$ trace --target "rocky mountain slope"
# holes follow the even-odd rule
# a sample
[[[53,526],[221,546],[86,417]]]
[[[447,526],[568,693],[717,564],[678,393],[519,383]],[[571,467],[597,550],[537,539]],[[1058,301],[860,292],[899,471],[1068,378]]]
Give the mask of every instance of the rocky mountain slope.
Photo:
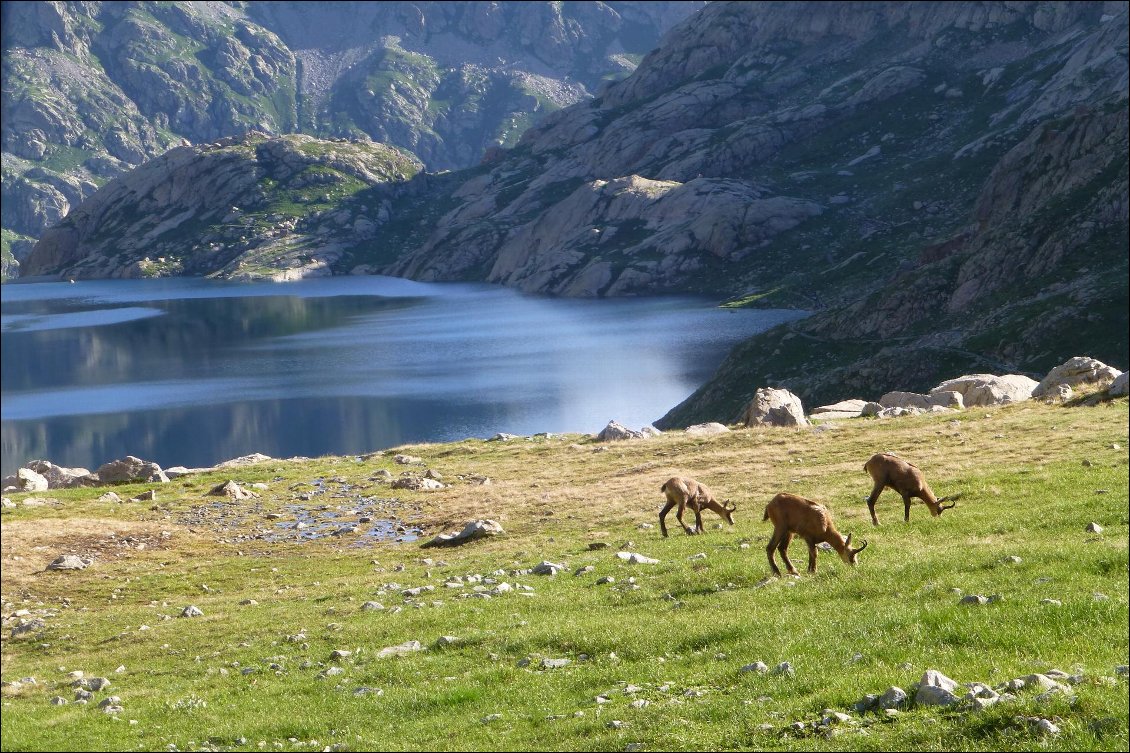
[[[129,277],[216,274],[231,278],[267,278],[281,280],[326,274],[348,252],[351,240],[366,242],[389,217],[390,201],[423,166],[409,153],[375,142],[325,141],[302,135],[270,137],[254,130],[242,137],[222,139],[202,146],[180,146],[107,184],[57,225],[45,231],[29,263],[32,269],[63,267],[71,277]]]
[[[165,3],[7,2],[3,4],[3,214],[5,269],[13,249],[22,257],[43,230],[57,222],[107,180],[183,142],[207,142],[256,129],[273,135],[298,131],[325,137],[371,138],[411,150],[433,171],[474,165],[488,147],[512,144],[526,127],[546,113],[592,96],[603,80],[627,75],[667,28],[702,6],[703,2],[456,3],[452,2],[234,3]]]

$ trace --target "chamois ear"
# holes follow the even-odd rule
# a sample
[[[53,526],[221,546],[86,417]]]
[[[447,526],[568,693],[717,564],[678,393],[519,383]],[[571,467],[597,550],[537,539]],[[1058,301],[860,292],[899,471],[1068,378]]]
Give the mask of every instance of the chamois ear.
[[[846,536],[845,543],[845,547],[850,547],[851,542],[852,538],[852,534],[850,533]]]

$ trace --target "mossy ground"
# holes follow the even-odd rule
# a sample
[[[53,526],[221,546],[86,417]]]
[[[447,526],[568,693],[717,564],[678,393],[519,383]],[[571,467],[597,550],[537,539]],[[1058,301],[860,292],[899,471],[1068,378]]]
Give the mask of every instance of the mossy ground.
[[[1127,677],[1109,681],[1128,654],[1128,412],[1126,399],[1089,406],[1020,405],[884,421],[847,420],[828,430],[744,429],[705,439],[675,432],[641,442],[600,444],[579,435],[493,443],[477,440],[402,448],[442,474],[450,487],[436,492],[393,491],[369,478],[380,468],[403,471],[386,455],[269,462],[229,472],[179,478],[159,488],[157,505],[97,503],[103,488],[48,492],[60,505],[8,509],[3,522],[3,612],[50,610],[45,631],[32,639],[3,640],[3,680],[34,676],[39,684],[2,699],[5,750],[202,749],[563,750],[791,749],[796,750],[1126,750],[1128,732]],[[242,529],[178,523],[212,486],[228,478],[270,485],[258,502],[285,515],[300,483],[340,477],[362,495],[395,496],[418,509],[411,521],[436,534],[479,516],[500,520],[508,535],[448,551],[390,542],[359,548],[348,538],[302,544],[228,543]],[[1053,668],[1085,674],[1073,697],[1040,703],[1033,692],[982,713],[912,706],[892,722],[850,711],[855,700],[893,685],[910,688],[931,667],[961,682],[997,682]],[[827,552],[819,556],[819,574],[769,581],[764,549],[770,530],[761,518],[765,501],[784,489],[828,503],[841,530],[871,540],[854,571]],[[936,519],[918,505],[906,525],[893,492],[879,500],[880,528],[871,528],[863,498],[870,485],[861,465],[875,451],[895,451],[922,467],[938,493],[964,492],[957,508]],[[717,529],[708,517],[706,535],[660,537],[656,519],[662,482],[675,473],[692,475],[738,505],[736,526]],[[50,706],[51,696],[74,697],[65,673],[76,668],[114,683],[95,698],[120,695],[125,710],[115,718],[90,705]],[[443,581],[472,573],[533,587],[533,595],[464,600]],[[833,736],[792,734],[789,723],[817,720],[826,707],[850,713],[858,720]],[[74,573],[42,571],[55,556],[72,550],[99,554],[94,567]],[[794,677],[738,672],[754,660],[794,665]],[[556,577],[509,574],[545,559],[569,565]],[[402,658],[376,658],[380,648],[418,639],[427,649]],[[1062,734],[1042,739],[1020,716],[1055,718]],[[659,565],[628,566],[614,557],[619,548],[659,558]],[[990,606],[963,607],[955,590],[1004,597]],[[201,618],[162,620],[190,603],[204,610]],[[415,600],[389,585],[437,587]],[[540,670],[542,657],[572,659],[563,669]],[[460,477],[486,474],[494,483],[477,487]],[[124,499],[150,487],[133,484],[116,490]],[[804,545],[793,544],[793,560],[804,570]],[[331,662],[333,649],[352,649],[353,656]],[[357,687],[380,688],[384,695],[353,695]],[[361,611],[368,599],[384,603],[384,611]],[[436,644],[443,634],[460,639],[448,648]],[[1105,528],[1101,535],[1084,532],[1092,520]],[[596,570],[576,578],[571,571],[587,564]],[[334,663],[344,674],[318,677]]]

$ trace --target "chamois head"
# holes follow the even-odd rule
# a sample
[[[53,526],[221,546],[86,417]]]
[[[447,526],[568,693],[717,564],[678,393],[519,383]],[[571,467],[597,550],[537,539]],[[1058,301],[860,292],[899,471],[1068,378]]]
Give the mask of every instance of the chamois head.
[[[943,512],[956,506],[956,501],[952,501],[947,505],[941,504],[950,500],[955,500],[961,495],[957,494],[939,499],[935,502],[930,501],[929,499],[925,500],[931,515],[935,517],[940,516]]]
[[[847,564],[853,567],[858,563],[858,554],[864,550],[868,544],[867,540],[863,540],[862,546],[853,549],[851,546],[852,534],[848,534],[844,542],[844,546],[839,552],[841,559]]]
[[[711,499],[702,504],[702,506],[715,512],[729,524],[734,526],[733,512],[737,509],[735,504],[726,499],[721,503]]]

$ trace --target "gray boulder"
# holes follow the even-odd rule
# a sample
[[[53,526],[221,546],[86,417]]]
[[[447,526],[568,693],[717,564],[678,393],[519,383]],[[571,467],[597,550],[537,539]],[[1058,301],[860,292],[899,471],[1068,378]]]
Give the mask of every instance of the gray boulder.
[[[729,428],[720,423],[714,422],[699,424],[690,426],[685,429],[686,434],[694,436],[707,436],[720,434],[730,432]]]
[[[928,410],[931,404],[929,396],[917,393],[894,391],[884,394],[879,400],[879,404],[886,408],[917,408],[923,410]]]
[[[167,483],[169,479],[157,463],[143,460],[134,456],[126,456],[125,458],[109,462],[99,467],[95,473],[101,483],[116,483],[140,481]]]
[[[51,570],[80,570],[84,569],[91,564],[91,559],[84,560],[76,555],[61,555],[49,564],[46,569]]]
[[[249,491],[241,487],[234,480],[229,480],[224,483],[216,486],[207,493],[208,496],[225,496],[233,500],[242,500],[260,497],[257,493]]]
[[[1029,400],[1034,389],[1038,386],[1038,382],[1023,375],[1013,374],[999,376],[987,374],[974,374],[960,377],[942,382],[930,391],[931,396],[943,392],[956,392],[960,394],[966,407],[974,407],[1000,405]]]
[[[889,687],[877,700],[876,705],[882,709],[896,709],[904,707],[908,701],[908,696],[904,690],[896,686]]]
[[[1114,380],[1108,388],[1108,395],[1112,397],[1127,396],[1130,392],[1130,372],[1124,372],[1114,379]]]
[[[422,548],[460,545],[475,540],[505,534],[504,530],[500,524],[492,520],[486,519],[472,521],[466,524],[463,530],[457,534],[440,534],[430,541],[423,543]]]
[[[642,439],[648,436],[645,432],[632,430],[620,424],[614,420],[610,420],[606,427],[597,435],[597,441],[612,441],[636,439]]]
[[[868,405],[867,401],[859,399],[848,399],[833,404],[821,406],[814,408],[811,412],[810,418],[832,419],[860,417],[863,413],[864,408]]]
[[[740,421],[747,426],[769,425],[774,426],[808,426],[801,399],[787,390],[770,388],[758,388],[754,398],[743,411]]]
[[[1032,397],[1041,397],[1054,396],[1056,388],[1062,385],[1073,387],[1083,384],[1094,384],[1105,386],[1113,382],[1122,372],[1093,358],[1077,356],[1052,369],[1036,387],[1032,393]]]

